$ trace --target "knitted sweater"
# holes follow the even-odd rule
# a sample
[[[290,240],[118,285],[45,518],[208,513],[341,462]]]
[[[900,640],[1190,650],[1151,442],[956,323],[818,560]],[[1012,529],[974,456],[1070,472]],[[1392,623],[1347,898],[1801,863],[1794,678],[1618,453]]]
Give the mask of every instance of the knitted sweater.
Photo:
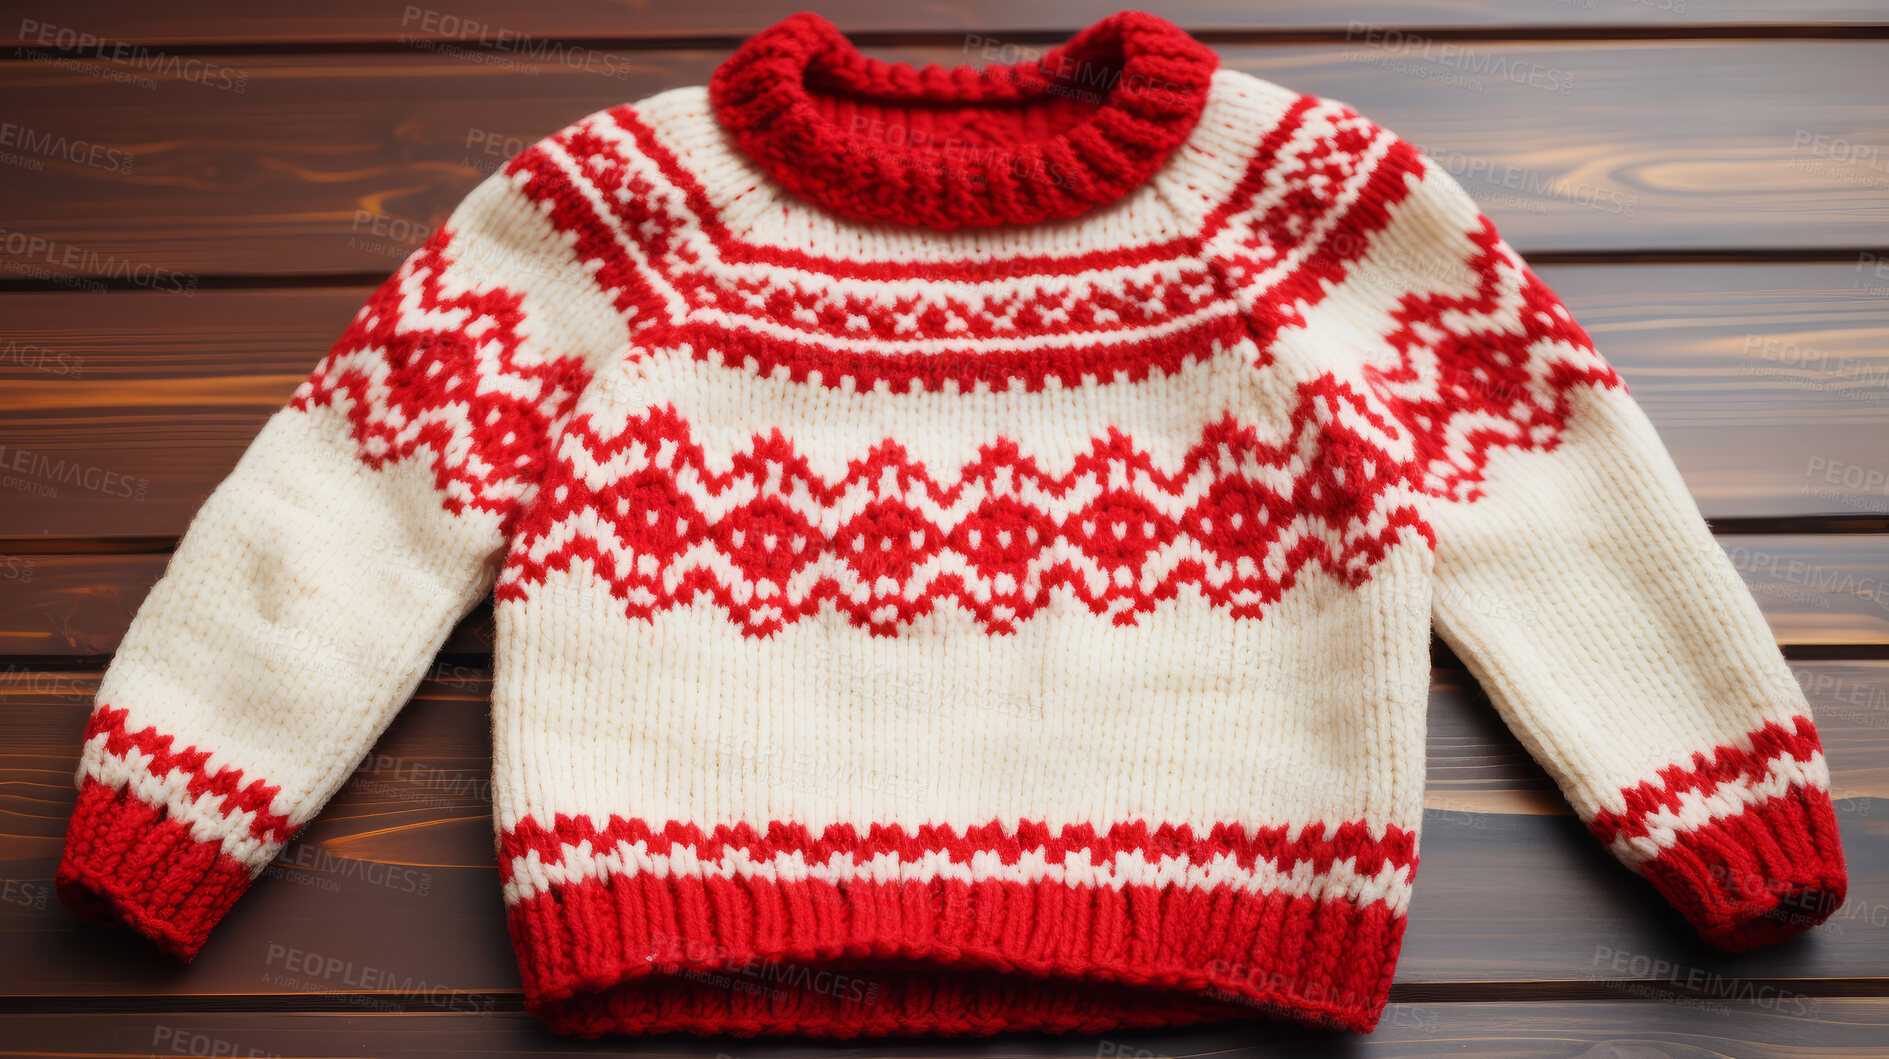
[[[1593,835],[1717,945],[1741,950],[1820,923],[1844,896],[1846,875],[1818,736],[1798,684],[1644,414],[1568,312],[1440,166],[1349,107],[1219,67],[1213,52],[1157,17],[1107,17],[1056,50],[1011,66],[918,69],[867,59],[820,17],[796,14],[754,37],[699,86],[600,111],[533,145],[479,187],[373,296],[202,506],[110,664],[86,731],[57,890],[78,914],[131,926],[183,959],[364,758],[460,618],[495,597],[494,808],[498,874],[528,1008],[560,1031],[855,1034],[1092,1031],[1264,1013],[1368,1032],[1385,1006],[1418,866],[1432,628],[1463,661]]]

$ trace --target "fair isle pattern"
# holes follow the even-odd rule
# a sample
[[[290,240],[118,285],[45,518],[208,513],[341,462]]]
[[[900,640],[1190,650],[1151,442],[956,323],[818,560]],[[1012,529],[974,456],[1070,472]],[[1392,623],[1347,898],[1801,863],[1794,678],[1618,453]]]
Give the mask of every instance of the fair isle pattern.
[[[1302,325],[1308,311],[1346,280],[1348,266],[1365,253],[1428,164],[1411,146],[1343,104],[1301,95],[1261,143],[1240,183],[1209,217],[1196,238],[1202,254],[1219,266],[1233,297],[1246,311],[1248,326],[1262,350],[1270,349],[1283,330]]]
[[[1589,827],[1624,862],[1635,868],[1677,844],[1684,835],[1798,789],[1828,790],[1828,771],[1813,723],[1801,715],[1788,726],[1773,721],[1748,734],[1739,746],[1718,746],[1710,752],[1696,751],[1688,764],[1667,766],[1656,777],[1621,793],[1624,810],[1602,809],[1589,822]]]
[[[731,348],[753,372],[785,366],[795,378],[828,385],[1044,385],[1047,381],[1133,383],[1240,336],[1260,339],[1255,365],[1263,370],[1271,340],[1337,284],[1424,164],[1409,148],[1348,108],[1302,96],[1264,142],[1239,190],[1255,197],[1244,209],[1222,204],[1196,239],[1207,261],[1174,243],[1160,249],[1176,257],[1070,274],[1046,271],[1080,262],[995,261],[970,273],[1023,274],[1029,283],[919,280],[924,269],[862,265],[862,276],[842,281],[744,247],[729,255],[730,239],[708,211],[703,192],[628,106],[613,108],[522,154],[507,167],[517,187],[548,205],[553,219],[575,231],[581,255],[637,327],[666,307],[672,319],[649,336],[725,360]],[[340,403],[343,393],[364,457],[374,464],[429,448],[449,507],[472,504],[515,516],[540,468],[551,426],[571,410],[589,375],[576,360],[524,365],[516,362],[518,301],[501,287],[446,297],[438,285],[452,233],[442,230],[374,297],[292,401],[298,407]],[[1427,461],[1422,487],[1463,499],[1493,446],[1552,448],[1566,420],[1564,390],[1579,384],[1618,385],[1586,336],[1485,222],[1469,262],[1482,286],[1468,297],[1406,293],[1387,342],[1403,362],[1370,375],[1396,412],[1383,434],[1409,427]],[[1251,302],[1277,295],[1283,312],[1240,322],[1218,294],[1217,269]],[[1373,217],[1325,243],[1347,209],[1363,201]],[[1401,446],[1392,441],[1363,457],[1365,467],[1395,467]],[[1369,558],[1347,556],[1333,564],[1354,576]],[[1278,595],[1263,589],[1242,606],[1250,613]],[[586,219],[606,210],[607,239]],[[969,300],[954,300],[939,291],[959,286]],[[729,266],[724,256],[746,256],[745,269]],[[632,167],[638,145],[650,158]],[[1134,594],[1160,598],[1158,585]]]
[[[837,1036],[909,1032],[992,1033],[1015,1028],[1092,1032],[1108,1026],[1169,1024],[1271,1011],[1316,1024],[1361,1030],[1388,988],[1391,964],[1380,957],[1401,943],[1416,834],[1393,827],[1376,836],[1362,826],[1257,829],[1221,824],[1199,835],[1186,828],[1123,823],[1107,830],[1033,822],[965,828],[834,827],[816,835],[795,824],[704,828],[613,818],[600,829],[584,818],[560,818],[548,829],[529,820],[500,839],[509,923],[532,993],[527,1002],[556,1029],[580,1035],[681,1029],[701,1033],[815,1032]],[[868,949],[878,958],[868,994],[793,985],[807,969]],[[781,970],[779,1000],[715,987],[715,969],[763,964]],[[952,968],[1027,972],[1012,986],[955,981]],[[587,990],[585,979],[634,967],[633,990]],[[1163,995],[1115,994],[1109,980],[1159,990]],[[580,938],[566,923],[605,923]],[[1335,951],[1324,939],[1349,937],[1356,945]]]
[[[1165,369],[1230,332],[1252,330],[1222,286],[1229,279],[1255,299],[1284,284],[1299,303],[1320,298],[1329,255],[1356,254],[1356,243],[1334,252],[1323,241],[1359,200],[1374,204],[1377,218],[1407,190],[1403,177],[1417,163],[1414,151],[1346,107],[1304,96],[1261,143],[1238,194],[1212,211],[1201,230],[1179,241],[1060,257],[911,262],[830,260],[740,242],[717,221],[703,189],[631,106],[612,108],[519,155],[509,166],[522,192],[550,203],[560,224],[578,232],[578,251],[625,305],[660,315],[666,327],[687,336],[701,356],[725,347],[759,373],[785,367],[793,377],[829,386],[938,388],[947,385],[1039,388],[1052,378],[1070,386],[1087,378],[1131,382]]]
[[[1469,262],[1478,287],[1466,296],[1412,293],[1403,297],[1392,315],[1398,326],[1384,338],[1385,348],[1396,353],[1395,364],[1366,367],[1371,384],[1414,430],[1424,488],[1457,502],[1478,498],[1484,470],[1492,448],[1554,448],[1568,425],[1568,392],[1577,387],[1623,387],[1620,377],[1596,354],[1595,347],[1564,306],[1499,237],[1487,218],[1479,218],[1479,227],[1469,235],[1476,252]]]
[[[707,596],[752,634],[764,635],[833,606],[876,634],[892,635],[948,600],[995,635],[1048,608],[1058,592],[1125,625],[1188,585],[1236,617],[1259,618],[1311,565],[1354,585],[1398,542],[1430,533],[1406,488],[1407,471],[1373,440],[1391,429],[1360,396],[1327,378],[1305,385],[1283,441],[1271,445],[1228,416],[1209,424],[1176,473],[1165,472],[1120,431],[1087,440],[1066,470],[1050,469],[1007,438],[994,439],[967,465],[942,474],[915,461],[893,438],[858,456],[840,481],[823,481],[781,434],[757,438],[725,474],[706,466],[686,421],[661,408],[633,418],[614,438],[598,439],[582,414],[564,432],[540,502],[521,525],[496,595],[502,601],[521,599],[550,572],[585,560],[636,620]]]
[[[1601,808],[1586,821],[1590,831],[1691,919],[1709,941],[1736,952],[1785,938],[1824,920],[1846,898],[1847,873],[1820,739],[1809,716],[1797,715],[1785,723],[1772,719],[1730,744],[1692,753],[1690,761],[1661,768],[1656,776],[1617,793],[1616,808]]]
[[[205,506],[127,633],[86,731],[57,891],[83,917],[131,926],[185,960],[385,728],[454,626],[490,588],[498,599],[493,718],[498,871],[528,1009],[562,1033],[859,1034],[1114,1030],[1258,1014],[1369,1032],[1387,1003],[1418,865],[1430,628],[1434,621],[1606,845],[1717,945],[1746,949],[1821,923],[1848,885],[1821,744],[1801,693],[1643,416],[1572,316],[1440,167],[1351,108],[1215,67],[1212,53],[1158,17],[1124,12],[1024,67],[952,72],[871,61],[816,15],[796,15],[745,44],[710,84],[604,110],[527,149],[486,183],[373,296]],[[1132,83],[1067,97],[1055,61],[1118,59]],[[713,977],[746,966],[780,974],[779,989],[727,989]],[[1643,644],[1594,667],[1589,644]],[[792,170],[800,144],[833,150]]]
[[[454,257],[454,232],[443,226],[369,299],[334,346],[291,397],[290,408],[338,408],[348,417],[362,460],[374,468],[423,453],[429,457],[443,502],[454,513],[469,509],[492,511],[509,524],[530,497],[553,426],[572,409],[590,377],[581,359],[573,357],[544,361],[519,356],[523,312],[519,296],[495,282],[479,290],[444,290],[441,277]]]
[[[243,893],[300,826],[273,809],[280,788],[228,765],[211,767],[211,753],[193,746],[177,747],[175,738],[152,725],[130,728],[127,710],[100,702],[88,719],[76,782],[80,792],[54,881],[62,902],[87,921],[131,926],[180,959],[192,960],[221,916]]]
[[[123,790],[188,827],[192,840],[217,845],[219,852],[252,871],[259,871],[291,836],[297,826],[273,808],[278,789],[262,779],[246,779],[241,770],[229,767],[209,769],[210,754],[195,747],[176,748],[174,738],[148,725],[134,732],[127,727],[127,711],[101,704],[88,719],[85,744],[93,751],[83,769],[84,777],[115,790]]]
[[[887,635],[949,598],[997,634],[1041,610],[1058,587],[1089,608],[1126,622],[1189,583],[1240,617],[1258,617],[1311,562],[1355,584],[1407,527],[1429,536],[1405,489],[1409,468],[1398,422],[1329,376],[1306,386],[1291,418],[1295,443],[1267,451],[1236,423],[1215,424],[1179,475],[1167,476],[1133,457],[1133,438],[1093,438],[1094,472],[1079,464],[1053,481],[999,436],[965,468],[925,469],[899,457],[897,438],[860,455],[846,481],[828,483],[796,470],[790,439],[762,439],[728,476],[690,465],[687,425],[654,408],[620,437],[599,443],[578,419],[566,433],[542,503],[516,540],[499,598],[520,599],[545,572],[586,559],[636,617],[707,594],[760,635],[833,602],[859,622]],[[812,384],[858,386],[1133,384],[1213,348],[1224,328],[1192,332],[1239,306],[1216,295],[1223,274],[1253,300],[1278,291],[1295,318],[1341,280],[1423,165],[1414,151],[1347,107],[1301,96],[1262,141],[1235,197],[1213,209],[1193,240],[1075,260],[960,263],[979,282],[918,279],[933,266],[808,261],[739,244],[714,219],[703,190],[631,107],[612,108],[513,160],[516,185],[581,232],[576,245],[625,304],[669,316],[648,341],[677,345],[763,373],[780,368]],[[1451,301],[1411,294],[1418,327],[1484,313],[1466,326],[1524,359],[1543,330],[1532,317],[1495,319],[1504,290]],[[1508,429],[1508,445],[1552,445],[1553,429]],[[1342,409],[1368,427],[1334,438],[1322,426]],[[1285,317],[1243,323],[1242,337],[1276,337]],[[1333,246],[1325,240],[1360,201],[1370,207]],[[991,275],[1021,275],[1023,282],[989,283]]]

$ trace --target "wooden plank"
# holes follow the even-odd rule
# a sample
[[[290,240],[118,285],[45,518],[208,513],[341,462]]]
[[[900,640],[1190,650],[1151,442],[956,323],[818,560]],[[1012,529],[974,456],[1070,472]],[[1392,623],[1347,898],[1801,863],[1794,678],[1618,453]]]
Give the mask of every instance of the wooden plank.
[[[0,279],[44,283],[101,275],[160,289],[185,290],[195,276],[380,275],[395,265],[414,227],[433,227],[503,156],[590,112],[670,87],[703,83],[725,50],[611,51],[621,78],[556,67],[534,75],[493,63],[403,50],[362,56],[257,54],[218,56],[245,74],[240,94],[158,71],[131,86],[28,58],[0,62],[0,88],[18,125],[115,152],[90,165],[37,155],[0,169]],[[1838,254],[1889,243],[1887,181],[1879,100],[1889,93],[1889,67],[1870,41],[1490,43],[1442,52],[1404,37],[1366,36],[1347,44],[1220,47],[1227,64],[1305,91],[1345,100],[1429,151],[1481,198],[1510,241],[1526,253],[1805,248]],[[956,59],[955,49],[890,47],[883,55],[921,62]]]
[[[371,288],[201,292],[191,298],[155,293],[0,295],[9,328],[0,345],[0,444],[5,448],[0,494],[29,501],[0,505],[0,534],[34,536],[46,533],[103,537],[179,534],[206,495],[229,471],[271,411],[281,406],[344,328]]]
[[[317,952],[448,989],[510,994],[518,985],[505,938],[492,849],[486,677],[478,672],[441,673],[401,712],[349,782],[231,914],[185,978],[141,941],[77,922],[45,891],[72,803],[71,772],[97,674],[15,672],[0,680],[0,704],[14,737],[0,753],[0,878],[20,900],[0,902],[0,931],[12,958],[0,963],[0,992],[24,995],[294,995],[343,989],[332,982],[272,978],[270,954],[285,947]],[[1645,883],[1618,865],[1566,810],[1545,776],[1461,679],[1440,678],[1430,704],[1429,791],[1423,860],[1399,982],[1407,988],[1516,981],[1582,986],[1617,978],[1615,957],[1664,961],[1701,974],[1799,980],[1881,978],[1884,932],[1889,926],[1889,706],[1889,663],[1813,663],[1795,667],[1812,698],[1830,761],[1852,881],[1850,900],[1831,923],[1801,941],[1734,958],[1701,944]]]
[[[942,1039],[902,1039],[872,1043],[870,1054],[925,1059],[994,1054],[1062,1059],[1189,1057],[1292,1058],[1340,1054],[1385,1059],[1443,1056],[1500,1059],[1739,1057],[1743,1059],[1804,1059],[1875,1056],[1889,1024],[1889,1000],[1819,997],[1738,980],[1725,988],[1751,987],[1746,998],[1689,997],[1673,987],[1638,1000],[1624,987],[1622,998],[1573,1002],[1393,1002],[1369,1037],[1269,1021],[1237,1020],[1201,1027],[1092,1036],[1018,1036],[995,1043]],[[395,1059],[480,1055],[498,1059],[542,1055],[657,1056],[698,1059],[801,1059],[858,1055],[857,1043],[780,1039],[732,1041],[678,1036],[588,1042],[549,1034],[531,1016],[512,1010],[375,1011],[364,997],[356,1008],[335,1012],[168,1012],[0,1015],[0,1033],[24,1054],[46,1057],[155,1054],[315,1057],[366,1054]]]
[[[370,292],[369,286],[203,291],[188,299],[154,292],[0,294],[0,314],[10,325],[0,344],[0,451],[42,471],[0,475],[0,494],[31,501],[0,505],[0,536],[174,537],[276,407],[284,402]],[[1827,516],[1889,520],[1889,461],[1881,442],[1889,433],[1889,305],[1866,272],[1837,264],[1545,265],[1538,271],[1560,292],[1653,418],[1707,515],[1713,518]]]
[[[497,0],[458,0],[448,5],[389,5],[360,0],[273,11],[230,0],[206,0],[179,17],[166,18],[136,3],[89,3],[83,17],[44,13],[41,22],[115,41],[154,46],[350,43],[407,44],[417,40],[447,40],[501,54],[542,57],[544,63],[566,61],[548,47],[556,41],[627,41],[682,37],[742,38],[770,24],[793,8],[762,8],[735,0],[709,0],[692,4],[640,4],[633,12],[607,0],[559,0],[522,6]],[[1163,4],[1158,13],[1198,33],[1344,32],[1352,21],[1389,25],[1485,30],[1511,28],[1547,33],[1603,27],[1694,33],[1725,25],[1780,28],[1881,23],[1882,8],[1865,0],[1829,0],[1786,7],[1749,0],[1573,0],[1551,3],[1502,4],[1494,0],[1376,0],[1335,9],[1316,0],[1276,0],[1265,5],[1192,3]],[[859,0],[835,0],[819,10],[847,32],[877,34],[1000,32],[1031,42],[1049,40],[1120,9],[1113,1],[1013,0],[1009,3],[880,4]],[[15,45],[49,39],[39,24],[0,26],[0,44]]]
[[[1790,646],[1889,646],[1889,549],[1880,535],[1733,535],[1719,538],[1762,608],[1779,643]],[[163,573],[169,555],[161,554],[0,555],[0,654],[44,659],[102,657],[113,652],[146,593]],[[494,642],[490,608],[482,605],[455,628],[442,651],[453,658],[489,653]]]
[[[1462,826],[1489,826],[1487,814],[1567,815],[1568,809],[1549,778],[1511,734],[1470,675],[1462,669],[1439,667],[1433,670],[1430,712],[1428,716],[1426,806],[1436,819]],[[1834,795],[1840,799],[1889,799],[1889,661],[1795,661],[1791,666],[1809,702],[1828,752]]]
[[[1546,266],[1537,271],[1556,290],[1650,415],[1708,517],[1839,515],[1881,518],[1889,514],[1889,374],[1889,268],[1876,277],[1874,264]]]

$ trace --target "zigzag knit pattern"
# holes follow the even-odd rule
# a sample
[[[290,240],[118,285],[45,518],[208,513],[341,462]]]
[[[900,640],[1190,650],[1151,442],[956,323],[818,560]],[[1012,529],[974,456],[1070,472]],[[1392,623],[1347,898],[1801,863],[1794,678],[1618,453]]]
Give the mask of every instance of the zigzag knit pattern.
[[[528,599],[532,584],[581,560],[609,584],[633,618],[708,599],[755,635],[769,635],[787,621],[815,620],[829,607],[886,636],[948,604],[976,617],[988,633],[1003,633],[1064,597],[1125,624],[1187,587],[1235,615],[1255,618],[1293,586],[1307,565],[1352,585],[1408,534],[1428,534],[1400,465],[1359,436],[1374,427],[1363,397],[1326,386],[1308,386],[1281,442],[1269,443],[1229,417],[1212,422],[1171,473],[1117,429],[1074,450],[1066,472],[1051,471],[1009,439],[995,438],[968,464],[937,477],[894,438],[882,439],[849,463],[842,479],[824,481],[783,435],[758,436],[724,474],[708,467],[687,423],[669,409],[654,410],[608,441],[597,440],[584,419],[569,425],[542,502],[519,532],[497,598]]]
[[[372,747],[457,619],[491,591],[499,628],[493,699],[496,872],[530,1010],[562,1033],[986,1034],[1018,1030],[1089,1032],[1261,1015],[1369,1032],[1387,1003],[1419,863],[1430,633],[1445,637],[1598,840],[1715,944],[1735,949],[1778,941],[1824,920],[1848,885],[1827,767],[1806,699],[1644,415],[1568,310],[1439,166],[1350,107],[1222,68],[1211,50],[1157,17],[1125,12],[1024,63],[944,70],[869,60],[823,19],[798,14],[759,34],[698,86],[603,110],[533,145],[490,179],[378,290],[202,508],[108,669],[83,745],[58,889],[79,915],[136,929],[184,960]]]

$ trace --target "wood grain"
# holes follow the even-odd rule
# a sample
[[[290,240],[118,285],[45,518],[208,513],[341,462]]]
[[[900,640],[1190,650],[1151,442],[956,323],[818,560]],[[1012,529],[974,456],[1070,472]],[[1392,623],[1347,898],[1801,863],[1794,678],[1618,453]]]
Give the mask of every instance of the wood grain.
[[[0,280],[37,285],[100,275],[177,290],[199,277],[384,274],[471,189],[509,153],[593,111],[678,85],[702,83],[724,51],[686,50],[611,52],[618,77],[558,68],[530,73],[487,62],[406,50],[362,56],[254,54],[218,57],[245,72],[242,93],[153,74],[146,89],[29,58],[0,61],[0,94],[39,131],[133,155],[129,171],[42,157],[0,167],[0,227],[17,234],[0,243]],[[1840,140],[1847,152],[1888,143],[1876,101],[1889,94],[1889,67],[1865,41],[1488,43],[1439,58],[1398,38],[1338,44],[1220,47],[1226,63],[1297,89],[1344,100],[1425,149],[1479,198],[1504,233],[1523,253],[1808,250],[1854,260],[1856,251],[1889,244],[1888,163],[1831,155]],[[915,61],[953,60],[949,48],[884,48],[881,55]]]
[[[26,502],[0,503],[0,537],[75,536],[108,537],[177,536],[203,498],[227,473],[269,413],[279,407],[344,327],[371,287],[345,286],[331,289],[205,290],[190,298],[148,292],[0,294],[0,318],[8,322],[0,351],[0,469],[13,459],[38,474],[0,473],[0,497]],[[1836,516],[1889,524],[1889,300],[1859,285],[1874,281],[1851,265],[1788,264],[1544,265],[1541,276],[1559,291],[1650,414],[1708,517],[1716,518]]]
[[[329,1013],[112,1013],[76,1019],[62,1014],[0,1014],[0,1034],[25,1054],[47,1057],[195,1053],[313,1057],[369,1053],[387,1059],[481,1056],[497,1059],[539,1055],[660,1056],[678,1059],[781,1059],[890,1053],[919,1059],[1030,1054],[1067,1059],[1103,1057],[1209,1059],[1327,1056],[1486,1057],[1490,1059],[1713,1059],[1867,1059],[1881,1055],[1878,1045],[1889,1028],[1889,1000],[1821,997],[1740,980],[1763,999],[1714,999],[1671,993],[1637,1001],[1623,983],[1620,998],[1572,1002],[1467,1003],[1444,1001],[1393,1002],[1370,1038],[1249,1020],[1178,1030],[1123,1033],[1099,1040],[1092,1037],[1002,1037],[987,1041],[916,1040],[869,1047],[808,1041],[663,1038],[658,1041],[581,1041],[553,1036],[527,1015],[495,1005],[477,1010],[376,1011],[373,997],[346,997]]]
[[[88,4],[84,18],[44,12],[40,18],[104,37],[147,45],[397,43],[418,39],[497,42],[501,33],[530,40],[487,47],[523,54],[559,40],[626,42],[678,37],[739,39],[802,7],[792,3],[758,4],[733,0],[672,4],[635,0],[561,0],[522,5],[495,0],[457,0],[450,4],[389,5],[357,0],[269,12],[234,0],[211,0],[193,5],[185,17],[161,14],[142,5],[119,1]],[[1191,2],[1159,4],[1158,13],[1188,29],[1206,34],[1299,32],[1344,33],[1352,22],[1451,29],[1518,29],[1542,36],[1601,27],[1695,33],[1726,26],[1767,27],[1772,33],[1807,27],[1881,23],[1882,8],[1865,0],[1829,0],[1786,7],[1749,0],[1580,0],[1501,3],[1496,0],[1378,0],[1335,7],[1312,0],[1274,0],[1268,4]],[[853,34],[999,32],[1031,42],[1059,39],[1057,27],[1079,27],[1121,8],[1105,0],[886,4],[854,0],[834,0],[819,7],[821,13]],[[38,36],[9,23],[0,44],[17,44]]]

